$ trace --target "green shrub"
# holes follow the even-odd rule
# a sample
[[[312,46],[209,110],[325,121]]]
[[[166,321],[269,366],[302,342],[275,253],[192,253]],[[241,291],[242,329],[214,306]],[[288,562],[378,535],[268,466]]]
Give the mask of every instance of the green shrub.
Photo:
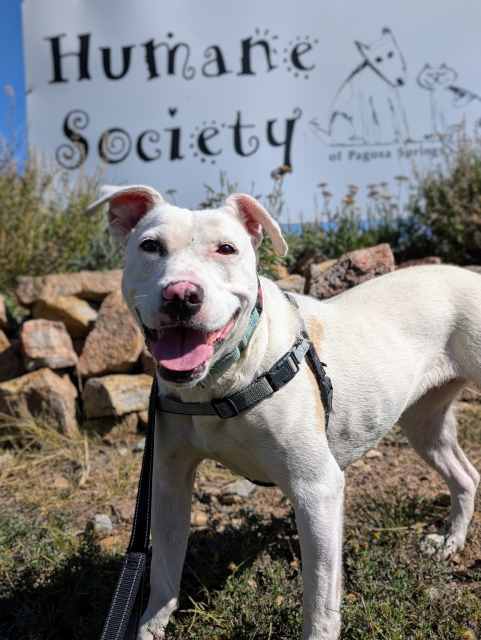
[[[14,287],[17,276],[22,274],[35,275],[76,270],[90,266],[97,268],[110,268],[120,263],[119,251],[114,249],[106,235],[105,213],[100,212],[86,216],[85,209],[95,196],[97,184],[95,179],[80,178],[75,184],[68,183],[64,174],[49,168],[32,155],[27,161],[21,173],[12,159],[0,161],[0,290],[6,291]],[[95,265],[91,260],[95,255]]]
[[[423,176],[417,175],[417,187],[409,204],[414,223],[411,240],[413,252],[419,255],[435,254],[447,261],[461,264],[481,262],[481,147],[479,143],[464,140],[454,148],[445,148],[443,165]]]

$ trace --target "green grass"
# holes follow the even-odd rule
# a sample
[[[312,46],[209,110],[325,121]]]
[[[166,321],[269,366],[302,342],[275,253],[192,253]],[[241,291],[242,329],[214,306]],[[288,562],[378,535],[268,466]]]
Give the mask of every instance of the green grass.
[[[480,600],[481,562],[459,572],[454,564],[434,562],[418,555],[419,528],[415,526],[418,521],[437,521],[440,515],[436,502],[400,499],[397,494],[385,502],[363,498],[349,510],[344,549],[343,640],[412,640],[473,638],[481,626],[481,604]],[[263,520],[251,512],[244,512],[241,527],[228,527],[221,534],[209,529],[195,532],[191,536],[184,574],[180,609],[169,626],[169,637],[185,640],[286,640],[300,637],[302,620],[298,540],[292,518]],[[9,512],[0,516],[0,637],[4,640],[58,640],[67,638],[87,640],[98,638],[120,564],[120,556],[102,552],[91,538],[76,535],[69,529],[68,517],[53,514],[42,524],[33,513],[20,515]]]

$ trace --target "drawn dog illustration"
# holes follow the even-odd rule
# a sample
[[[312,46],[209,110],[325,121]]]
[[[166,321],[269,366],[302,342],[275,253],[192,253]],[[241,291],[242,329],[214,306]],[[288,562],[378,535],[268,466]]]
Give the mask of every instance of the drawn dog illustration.
[[[417,85],[429,92],[430,112],[432,131],[426,138],[433,138],[444,139],[452,137],[463,125],[467,109],[474,107],[481,111],[481,97],[475,93],[456,84],[458,73],[452,68],[443,63],[436,67],[426,63],[417,75]]]
[[[406,84],[406,64],[401,50],[390,28],[384,28],[381,37],[371,44],[355,43],[362,60],[342,83],[333,101],[328,118],[327,127],[322,127],[317,119],[311,121],[311,126],[320,137],[330,144],[384,144],[403,141],[409,139],[409,131],[406,114],[398,91]]]
[[[146,337],[147,344],[155,360],[162,401],[209,404],[248,388],[297,344],[305,324],[321,360],[326,363],[334,386],[333,405],[328,428],[315,376],[304,359],[290,381],[247,410],[233,413],[227,420],[219,414],[204,415],[157,413],[153,477],[151,592],[138,640],[160,640],[177,602],[189,528],[193,483],[197,465],[205,458],[213,459],[254,480],[275,483],[293,503],[299,533],[304,587],[304,640],[336,640],[341,628],[342,545],[344,468],[372,448],[395,423],[399,423],[416,451],[447,481],[451,496],[451,509],[445,534],[437,536],[438,558],[447,558],[464,546],[480,476],[458,445],[453,403],[468,380],[481,383],[481,276],[465,269],[449,266],[412,267],[376,278],[325,302],[297,294],[295,307],[272,280],[258,279],[256,252],[265,230],[279,255],[287,250],[279,225],[252,196],[233,194],[218,208],[200,211],[171,206],[154,188],[133,185],[104,196],[93,207],[108,201],[111,230],[125,245],[125,264],[122,286],[124,297]],[[218,364],[235,351],[248,332],[249,337],[241,353],[219,372]],[[254,331],[248,331],[260,298],[263,305]]]

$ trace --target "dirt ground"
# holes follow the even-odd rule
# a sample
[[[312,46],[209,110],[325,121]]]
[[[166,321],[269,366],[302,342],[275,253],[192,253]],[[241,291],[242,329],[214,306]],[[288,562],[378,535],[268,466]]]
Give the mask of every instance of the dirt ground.
[[[73,443],[54,438],[40,450],[33,445],[0,453],[0,639],[98,638],[123,551],[127,545],[142,453],[135,450],[142,434],[125,424],[103,437],[86,436]],[[421,638],[477,638],[481,621],[481,515],[479,496],[466,548],[447,563],[437,563],[420,555],[421,536],[437,530],[447,516],[449,501],[445,483],[417,457],[397,428],[374,450],[346,472],[344,638]],[[278,489],[258,488],[247,498],[225,494],[225,487],[236,477],[216,462],[204,462],[197,473],[192,514],[192,531],[184,574],[180,611],[171,626],[169,638],[294,638],[300,636],[300,557],[291,506]],[[473,464],[481,470],[481,404],[459,403],[460,440]],[[114,527],[109,535],[97,536],[88,524],[99,513],[108,514]],[[61,599],[70,592],[68,607]]]

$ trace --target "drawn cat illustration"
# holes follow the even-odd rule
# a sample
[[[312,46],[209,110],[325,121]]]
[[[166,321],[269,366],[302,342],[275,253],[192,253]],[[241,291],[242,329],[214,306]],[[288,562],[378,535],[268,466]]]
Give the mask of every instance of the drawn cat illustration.
[[[403,141],[409,138],[409,132],[405,111],[398,91],[406,84],[406,64],[402,53],[390,28],[384,28],[379,39],[369,44],[354,42],[363,60],[353,70],[343,82],[337,92],[330,109],[327,127],[322,127],[317,119],[312,120],[310,124],[317,133],[330,144],[384,144]]]
[[[469,90],[454,84],[458,77],[457,71],[443,63],[436,67],[426,63],[417,76],[417,84],[422,88],[429,91],[430,111],[432,131],[427,137],[447,138],[462,126],[466,109],[473,106],[481,108],[481,96]],[[460,109],[464,110],[461,114]]]

